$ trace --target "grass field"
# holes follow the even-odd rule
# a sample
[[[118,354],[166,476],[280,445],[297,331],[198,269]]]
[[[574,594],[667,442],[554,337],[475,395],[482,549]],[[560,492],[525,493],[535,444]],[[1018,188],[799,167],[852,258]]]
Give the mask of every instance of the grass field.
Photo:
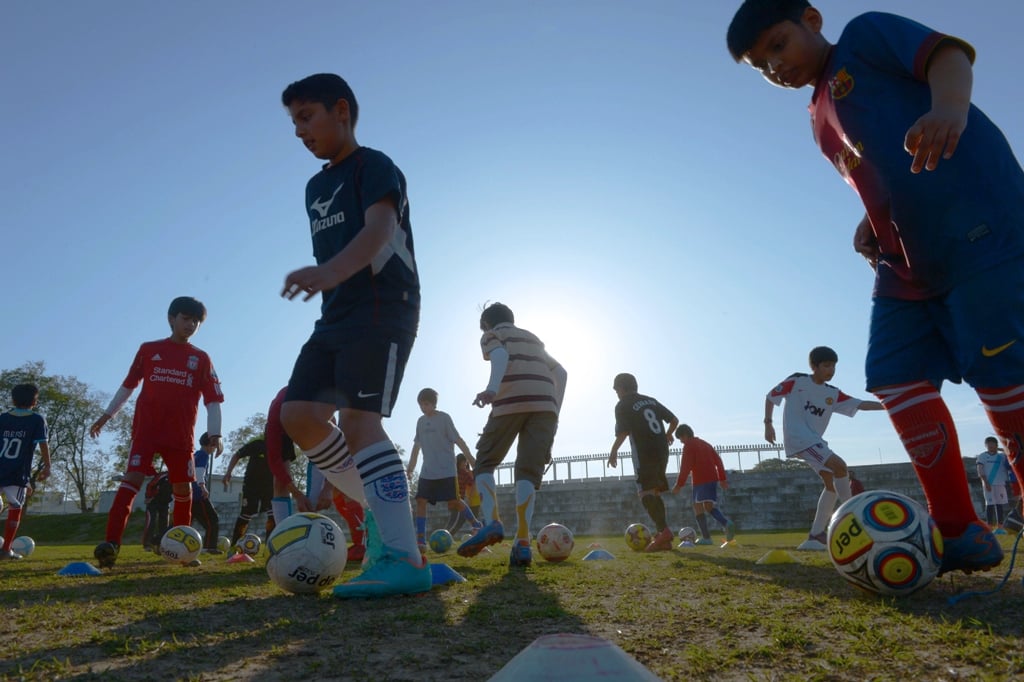
[[[760,566],[754,562],[771,549],[795,547],[803,534],[739,535],[734,545],[702,547],[648,555],[629,552],[621,538],[579,538],[571,560],[556,565],[538,561],[527,571],[507,569],[507,546],[469,560],[451,553],[431,558],[448,564],[468,579],[466,583],[437,587],[424,597],[344,602],[327,596],[302,597],[285,594],[269,582],[263,567],[265,555],[255,564],[227,564],[223,558],[207,558],[200,568],[188,569],[168,564],[132,545],[124,547],[116,568],[98,577],[62,577],[56,572],[70,561],[88,560],[106,519],[101,515],[26,518],[21,532],[36,539],[38,550],[22,562],[0,562],[0,680],[486,680],[540,635],[563,632],[592,634],[612,641],[663,680],[1009,680],[1024,677],[1024,593],[1019,566],[1000,593],[947,605],[951,594],[994,588],[1003,574],[944,577],[904,600],[880,599],[853,589],[838,577],[825,554],[790,552],[796,563]],[[581,561],[592,543],[597,541],[617,557],[611,561]],[[125,537],[139,538],[137,513]],[[569,679],[566,671],[551,671],[553,679]],[[1010,550],[1014,537],[1003,539]]]

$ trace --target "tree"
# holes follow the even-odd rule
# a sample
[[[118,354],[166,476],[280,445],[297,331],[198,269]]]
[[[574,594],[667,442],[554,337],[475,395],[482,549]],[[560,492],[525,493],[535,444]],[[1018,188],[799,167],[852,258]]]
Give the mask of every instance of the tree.
[[[40,489],[68,490],[73,487],[80,511],[90,511],[98,498],[100,489],[109,476],[105,472],[109,464],[109,455],[100,451],[97,445],[88,435],[88,429],[94,419],[105,407],[103,397],[74,376],[48,375],[43,361],[27,362],[17,369],[0,371],[0,390],[9,395],[11,387],[19,383],[34,383],[40,390],[37,410],[47,419],[49,446],[53,471],[50,480],[40,485]]]
[[[802,459],[796,458],[778,458],[772,457],[761,461],[750,470],[753,471],[778,471],[802,469],[806,466]]]

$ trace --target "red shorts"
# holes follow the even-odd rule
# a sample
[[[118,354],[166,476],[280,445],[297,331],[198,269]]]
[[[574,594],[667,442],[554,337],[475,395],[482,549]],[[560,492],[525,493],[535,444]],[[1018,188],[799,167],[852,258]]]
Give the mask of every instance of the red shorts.
[[[156,475],[156,470],[154,466],[154,457],[161,457],[166,467],[170,483],[188,483],[195,480],[195,470],[192,447],[182,450],[180,446],[176,447],[152,442],[146,439],[135,439],[132,444],[126,471],[130,473],[136,472],[148,477]]]

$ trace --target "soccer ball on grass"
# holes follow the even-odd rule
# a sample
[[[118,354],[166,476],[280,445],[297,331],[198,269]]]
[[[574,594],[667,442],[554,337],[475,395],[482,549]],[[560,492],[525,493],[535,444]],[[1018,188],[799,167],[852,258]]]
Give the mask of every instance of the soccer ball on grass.
[[[445,529],[437,529],[431,533],[428,542],[430,549],[436,553],[443,554],[447,552],[453,545],[454,539],[450,532]]]
[[[574,536],[568,528],[558,523],[551,523],[542,528],[536,539],[538,551],[543,558],[550,562],[560,562],[569,557],[574,546]]]
[[[267,573],[273,582],[286,591],[297,594],[316,593],[335,582],[341,575],[347,563],[347,543],[343,530],[331,519],[318,513],[297,513],[289,517],[275,528],[267,540],[269,556],[266,566]]]
[[[679,530],[678,536],[681,542],[690,542],[692,543],[696,541],[697,537],[695,529],[691,527],[684,527]]]
[[[644,550],[651,541],[652,535],[651,530],[641,523],[633,523],[626,528],[625,535],[625,540],[630,549],[639,552]]]
[[[250,556],[255,557],[259,552],[262,546],[262,541],[259,536],[253,533],[247,533],[238,540],[236,544],[235,549]]]
[[[179,525],[171,528],[165,533],[160,542],[159,550],[160,554],[165,560],[175,563],[188,564],[197,558],[202,548],[203,540],[199,532],[190,526]]]
[[[860,494],[843,503],[832,516],[828,530],[828,551],[833,564],[844,579],[861,589],[885,596],[907,596],[928,585],[938,574],[943,555],[943,541],[935,522],[921,505],[910,498],[895,492],[876,490]]]

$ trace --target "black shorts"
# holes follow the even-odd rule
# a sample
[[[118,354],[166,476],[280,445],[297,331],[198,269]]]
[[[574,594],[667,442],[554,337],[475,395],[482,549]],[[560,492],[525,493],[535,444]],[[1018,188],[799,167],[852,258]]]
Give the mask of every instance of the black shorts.
[[[426,479],[420,478],[418,481],[415,499],[425,499],[431,506],[437,502],[446,502],[458,499],[458,494],[455,476],[441,479]]]
[[[284,402],[307,401],[332,404],[341,409],[352,409],[377,413],[384,417],[390,416],[392,408],[397,398],[405,368],[416,334],[402,331],[374,328],[353,330],[333,330],[314,333],[302,348],[294,366]]]
[[[271,510],[271,502],[273,495],[272,485],[253,485],[247,486],[243,485],[242,498],[242,506],[241,511],[251,515],[269,511]]]
[[[637,462],[637,483],[638,493],[649,490],[661,492],[669,490],[666,472],[668,457],[667,453],[663,455],[640,455],[636,458]]]

